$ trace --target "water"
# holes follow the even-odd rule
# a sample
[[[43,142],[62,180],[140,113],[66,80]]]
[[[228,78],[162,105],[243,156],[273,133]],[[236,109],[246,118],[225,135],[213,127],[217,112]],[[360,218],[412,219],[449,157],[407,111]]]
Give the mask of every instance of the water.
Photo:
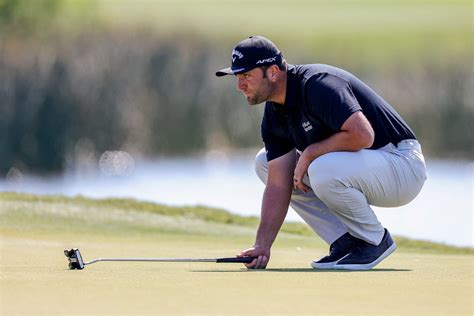
[[[50,178],[20,177],[14,181],[0,181],[0,191],[13,191],[40,194],[61,194],[69,196],[81,195],[94,198],[117,197],[126,197],[172,205],[205,205],[225,209],[237,214],[259,216],[261,196],[265,187],[254,174],[253,163],[253,155],[240,155],[229,157],[222,155],[209,155],[200,158],[180,159],[166,159],[149,162],[135,162],[135,166],[131,175],[118,177],[92,172],[67,172],[62,177]],[[380,221],[394,234],[413,238],[440,242],[452,245],[474,247],[473,229],[474,181],[474,162],[433,161],[427,160],[428,179],[422,191],[417,198],[408,205],[396,208],[374,208]],[[286,220],[302,221],[295,212],[290,209]]]

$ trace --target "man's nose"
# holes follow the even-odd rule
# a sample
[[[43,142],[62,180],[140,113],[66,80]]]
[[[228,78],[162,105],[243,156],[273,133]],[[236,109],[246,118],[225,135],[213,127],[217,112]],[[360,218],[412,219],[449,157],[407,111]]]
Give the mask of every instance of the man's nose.
[[[238,78],[237,84],[237,88],[239,91],[243,91],[245,87],[244,80],[242,78]]]

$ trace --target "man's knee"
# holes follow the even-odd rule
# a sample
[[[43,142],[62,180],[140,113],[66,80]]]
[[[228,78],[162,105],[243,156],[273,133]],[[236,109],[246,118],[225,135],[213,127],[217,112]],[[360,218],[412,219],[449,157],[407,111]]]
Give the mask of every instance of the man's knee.
[[[264,184],[266,184],[267,180],[268,170],[268,163],[266,155],[266,151],[263,147],[257,154],[255,158],[255,171],[257,175]]]

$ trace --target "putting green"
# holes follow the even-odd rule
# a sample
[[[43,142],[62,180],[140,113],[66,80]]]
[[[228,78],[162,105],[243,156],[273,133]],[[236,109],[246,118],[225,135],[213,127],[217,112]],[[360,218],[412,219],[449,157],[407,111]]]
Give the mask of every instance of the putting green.
[[[116,209],[113,213],[116,233],[107,230],[105,210],[97,206],[98,215],[87,220],[104,225],[104,230],[84,226],[73,229],[64,226],[74,227],[74,219],[84,207],[73,201],[39,202],[15,201],[0,199],[1,250],[0,255],[0,315],[7,315],[131,315],[162,315],[185,314],[214,315],[260,314],[275,315],[402,315],[473,315],[474,255],[435,254],[424,251],[417,252],[400,249],[373,270],[364,272],[316,271],[310,268],[311,259],[324,255],[328,249],[314,236],[283,234],[278,238],[267,270],[249,271],[239,264],[193,263],[155,263],[101,262],[88,266],[83,270],[68,270],[64,249],[78,247],[86,261],[100,257],[211,257],[230,256],[253,243],[252,228],[228,225],[227,233],[222,233],[220,224],[207,223],[207,229],[215,225],[215,232],[203,233],[188,226],[189,233],[164,231],[162,227],[151,233],[139,233],[125,225],[120,232],[118,223],[133,221],[133,218],[123,217]],[[53,216],[42,222],[32,215],[44,209],[54,210],[43,217]],[[33,223],[25,219],[24,209],[29,210]],[[187,219],[183,227],[192,222]],[[196,220],[195,229],[201,224]]]

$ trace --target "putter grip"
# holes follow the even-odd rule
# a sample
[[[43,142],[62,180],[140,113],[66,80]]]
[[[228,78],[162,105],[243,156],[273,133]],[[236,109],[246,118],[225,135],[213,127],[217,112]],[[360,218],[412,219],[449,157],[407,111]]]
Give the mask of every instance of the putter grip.
[[[216,263],[251,263],[257,257],[234,257],[230,258],[218,258],[216,261]]]

